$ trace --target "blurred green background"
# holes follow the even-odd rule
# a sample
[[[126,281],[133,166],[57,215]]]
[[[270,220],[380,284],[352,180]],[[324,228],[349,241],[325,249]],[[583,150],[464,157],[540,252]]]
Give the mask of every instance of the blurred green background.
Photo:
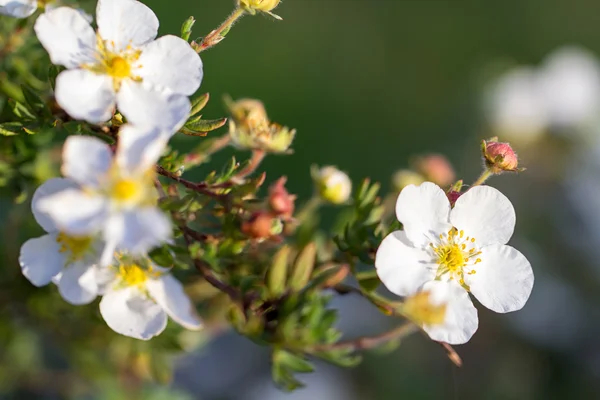
[[[293,156],[268,158],[264,164],[270,181],[282,175],[289,176],[289,189],[305,201],[311,194],[310,164],[332,164],[349,173],[355,182],[369,176],[389,189],[391,176],[396,170],[407,167],[412,156],[433,151],[446,155],[455,166],[459,177],[470,183],[480,174],[479,142],[490,135],[483,122],[480,92],[490,69],[499,63],[538,64],[552,49],[565,44],[579,44],[598,54],[600,50],[600,2],[585,0],[470,1],[466,0],[287,0],[275,11],[285,19],[281,22],[261,17],[245,17],[217,47],[202,54],[205,75],[201,90],[213,96],[205,113],[207,119],[224,116],[221,95],[263,99],[273,120],[297,129]],[[513,315],[498,315],[480,306],[480,329],[467,345],[456,347],[465,364],[460,370],[452,365],[441,348],[420,335],[409,338],[391,354],[369,354],[361,367],[346,371],[320,364],[307,389],[289,395],[270,389],[267,353],[233,334],[220,337],[197,354],[182,361],[171,389],[161,398],[226,399],[394,400],[399,399],[600,399],[600,261],[584,251],[598,245],[582,229],[566,199],[564,183],[569,158],[578,157],[564,139],[548,139],[553,143],[522,151],[522,163],[530,171],[519,176],[507,175],[490,181],[512,199],[518,214],[516,234],[511,243],[531,260],[537,280],[531,300],[522,311]],[[202,36],[216,27],[233,8],[232,0],[146,0],[161,20],[161,34],[178,33],[181,23],[191,14],[197,18],[193,36]],[[343,312],[342,325],[353,335],[383,331],[389,322],[359,299],[349,298],[338,303]],[[159,398],[162,392],[149,389],[129,398]],[[15,246],[4,261],[14,263],[19,243]],[[196,142],[185,138],[178,145],[184,148]],[[100,398],[128,398],[101,393]],[[13,362],[5,353],[1,363]],[[6,398],[29,398],[18,394]]]

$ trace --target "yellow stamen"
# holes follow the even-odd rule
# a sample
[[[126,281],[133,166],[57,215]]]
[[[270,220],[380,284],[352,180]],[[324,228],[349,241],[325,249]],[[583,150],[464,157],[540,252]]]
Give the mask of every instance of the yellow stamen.
[[[67,258],[69,262],[73,262],[81,260],[86,254],[90,249],[92,241],[92,237],[81,237],[71,236],[61,232],[57,235],[56,240],[59,245],[60,245],[59,252],[64,253],[68,253]]]
[[[131,74],[131,65],[129,61],[122,57],[116,56],[111,59],[108,63],[107,68],[107,73],[115,78],[120,78],[120,79],[129,77]]]
[[[431,304],[430,293],[425,291],[419,293],[406,299],[403,305],[402,310],[404,314],[415,322],[420,325],[437,325],[443,323],[446,315],[446,304],[438,305]]]
[[[129,179],[119,179],[113,184],[111,192],[111,197],[118,201],[123,202],[130,201],[137,197],[143,189],[138,181],[133,180]]]

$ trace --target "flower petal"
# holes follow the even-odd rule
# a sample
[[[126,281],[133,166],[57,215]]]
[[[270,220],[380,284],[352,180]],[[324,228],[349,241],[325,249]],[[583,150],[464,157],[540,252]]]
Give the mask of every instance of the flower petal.
[[[51,178],[38,187],[33,195],[31,205],[33,214],[36,221],[45,231],[51,233],[59,231],[50,215],[40,210],[39,205],[40,200],[53,195],[64,190],[71,189],[76,189],[80,187],[72,179],[59,178]]]
[[[30,16],[37,10],[38,6],[37,0],[0,0],[0,15],[5,15],[10,16],[16,18],[25,18]]]
[[[55,222],[60,231],[76,236],[86,236],[96,233],[101,229],[106,218],[108,204],[106,200],[99,196],[91,195],[80,190],[72,189],[68,189],[44,198],[39,201],[39,209],[50,216]]]
[[[114,245],[120,250],[127,251],[135,255],[143,254],[156,246],[169,240],[172,234],[172,226],[168,217],[156,207],[144,207],[146,208],[135,209],[112,215],[106,223],[104,233],[106,242]]]
[[[184,327],[188,329],[194,330],[202,328],[203,324],[199,319],[196,313],[192,303],[185,292],[182,284],[170,274],[164,274],[156,279],[151,279],[146,282],[146,287],[150,295],[166,312],[172,319]]]
[[[383,240],[376,253],[375,265],[377,269],[377,273],[383,284],[392,292],[400,296],[404,296],[411,295],[417,292],[424,283],[435,278],[437,266],[431,261],[431,257],[424,251],[413,246],[403,231],[395,231],[390,234]]]
[[[159,22],[156,16],[152,10],[141,2],[133,0],[98,0],[96,16],[99,34],[101,38],[114,46],[111,50],[118,52],[124,50],[130,45],[133,47],[139,47],[149,42],[155,38],[158,32]]]
[[[432,281],[425,284],[422,290],[429,291],[431,304],[438,305],[446,304],[446,315],[443,323],[438,325],[426,325],[422,327],[433,340],[455,345],[467,343],[478,328],[478,318],[477,311],[469,297],[468,292],[455,282]]]
[[[450,211],[450,203],[444,191],[438,186],[430,182],[425,182],[419,186],[409,185],[403,189],[398,198],[396,205],[396,213],[398,220],[402,223],[408,239],[416,246],[423,246],[430,242],[432,236],[436,237],[440,232],[445,231]]]
[[[129,171],[133,173],[143,173],[151,168],[153,168],[167,146],[168,136],[162,132],[154,128],[142,128],[132,125],[125,125],[120,129],[119,134],[120,141],[116,156],[117,163],[122,170]]]
[[[95,63],[96,45],[96,35],[90,24],[81,13],[74,9],[67,7],[61,7],[48,11],[39,16],[34,27],[37,37],[41,43],[48,52],[52,63],[65,66],[70,69],[79,67],[87,63]]]
[[[196,92],[200,86],[203,76],[203,65],[199,56],[191,47],[188,42],[178,37],[171,35],[166,35],[148,44],[142,49],[142,53],[139,59],[139,63],[143,66],[139,72],[140,77],[146,82],[150,83],[159,87],[168,89],[176,93],[189,96]]]
[[[39,287],[49,284],[55,276],[59,274],[64,266],[66,261],[64,255],[60,251],[60,246],[57,241],[55,234],[49,234],[36,238],[30,239],[23,244],[20,251],[19,262],[24,276],[34,285]]]
[[[91,303],[95,299],[98,294],[98,286],[96,282],[96,277],[95,266],[85,263],[78,262],[70,265],[63,270],[60,279],[57,283],[60,293],[64,300],[74,305],[82,305]]]
[[[105,294],[100,302],[100,313],[107,324],[111,329],[120,334],[142,340],[148,340],[155,336],[159,335],[165,328],[167,324],[167,315],[158,304],[145,296],[138,288],[132,287],[128,287],[123,289],[109,291]]]
[[[482,305],[496,312],[503,313],[519,310],[524,306],[531,293],[534,281],[533,271],[529,262],[522,253],[510,246],[502,245],[491,245],[481,249],[480,257],[482,261],[475,266],[475,273],[470,275],[465,274],[465,281],[472,293]]]
[[[464,230],[467,235],[476,239],[475,245],[481,247],[491,244],[506,244],[512,236],[516,221],[516,216],[515,211],[509,199],[496,189],[489,186],[478,186],[469,190],[457,200],[453,209],[450,214],[450,223],[459,230]]]
[[[109,76],[95,73],[84,69],[76,69],[74,70],[64,71],[58,75],[56,82],[56,88],[55,93],[57,102],[72,118],[86,121],[92,123],[97,124],[105,122],[110,119],[114,111],[115,105],[115,94],[112,80]]]
[[[144,127],[152,127],[164,132],[169,138],[174,133],[181,128],[188,118],[191,108],[190,100],[185,96],[158,90],[149,85],[132,82],[124,82],[120,90],[119,90],[117,103],[119,109],[127,119],[132,124]]]
[[[66,176],[74,180],[84,187],[98,188],[101,184],[101,180],[104,178],[111,166],[112,160],[112,153],[108,145],[99,139],[89,136],[70,136],[65,142],[63,149],[63,162],[61,172]]]

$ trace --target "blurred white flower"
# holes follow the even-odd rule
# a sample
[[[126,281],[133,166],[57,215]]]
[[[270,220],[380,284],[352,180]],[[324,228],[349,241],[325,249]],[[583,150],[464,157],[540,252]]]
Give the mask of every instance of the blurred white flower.
[[[157,18],[150,8],[135,0],[98,0],[96,16],[99,31],[95,33],[88,21],[76,10],[66,7],[61,7],[47,12],[39,17],[35,25],[35,31],[40,41],[48,52],[53,63],[65,66],[68,70],[58,75],[56,82],[56,101],[73,118],[86,120],[91,123],[102,123],[111,118],[116,105],[129,122],[140,124],[149,119],[156,120],[165,117],[160,113],[156,114],[148,111],[157,109],[154,104],[161,93],[170,94],[172,99],[189,111],[189,100],[185,97],[194,93],[200,85],[203,76],[201,59],[187,42],[175,36],[168,35],[155,40],[159,23]]]
[[[539,71],[538,76],[541,98],[551,125],[562,128],[586,127],[597,120],[600,112],[600,64],[595,56],[590,52],[584,49],[572,46],[560,48],[550,54],[545,60]]]
[[[78,185],[72,180],[59,178],[55,178],[47,181],[36,190],[32,200],[32,209],[35,219],[47,234],[37,238],[30,239],[22,245],[19,260],[24,276],[37,287],[46,285],[53,281],[57,284],[61,296],[71,304],[86,304],[94,300],[102,287],[98,264],[102,243],[92,236],[73,236],[60,231],[52,219],[40,209],[39,204],[46,198],[64,190],[73,189],[78,189]]]
[[[53,1],[47,0],[48,1],[28,0],[0,0],[0,15],[6,15],[17,18],[25,18],[31,16],[37,9],[53,3]]]
[[[519,251],[505,244],[512,235],[516,221],[514,208],[508,199],[496,189],[486,186],[473,187],[457,200],[453,209],[444,191],[433,183],[427,182],[419,186],[409,185],[400,193],[396,206],[397,219],[403,224],[404,230],[393,232],[384,239],[377,252],[375,264],[380,279],[391,292],[401,296],[409,296],[427,288],[427,282],[440,281],[447,285],[445,296],[455,297],[454,303],[448,302],[444,323],[449,323],[452,329],[442,329],[442,324],[433,329],[426,325],[422,327],[435,340],[455,344],[466,343],[477,329],[478,321],[475,309],[467,298],[460,300],[460,294],[469,290],[485,307],[497,312],[503,313],[522,309],[531,292],[534,278],[530,263]]]
[[[67,188],[44,198],[39,201],[39,209],[48,214],[60,230],[74,236],[102,233],[106,245],[101,258],[102,266],[110,263],[113,253],[117,249],[127,251],[135,255],[145,254],[151,248],[170,239],[172,232],[170,220],[156,205],[157,195],[154,185],[154,167],[164,148],[167,138],[159,132],[142,130],[126,124],[121,130],[118,150],[114,157],[109,146],[97,138],[81,136],[72,136],[67,139],[64,146],[62,171],[65,176],[75,181],[80,186]]]
[[[107,268],[112,278],[100,303],[100,313],[109,327],[118,333],[138,339],[147,340],[158,335],[165,329],[168,316],[185,328],[194,330],[202,328],[202,324],[195,312],[194,308],[181,283],[169,273],[167,269],[157,266],[148,259],[133,258],[126,255],[117,255],[113,264]]]
[[[539,68],[519,67],[510,70],[493,82],[486,93],[486,102],[487,114],[495,134],[512,141],[527,144],[535,141],[549,131],[586,133],[599,121],[600,109],[600,62],[590,51],[574,46],[567,46],[556,50],[548,55]]]
[[[547,127],[548,121],[546,110],[541,100],[535,71],[529,68],[519,67],[508,72],[493,83],[487,94],[487,105],[490,121],[496,134],[503,138],[514,138],[520,142],[533,142],[543,135]]]

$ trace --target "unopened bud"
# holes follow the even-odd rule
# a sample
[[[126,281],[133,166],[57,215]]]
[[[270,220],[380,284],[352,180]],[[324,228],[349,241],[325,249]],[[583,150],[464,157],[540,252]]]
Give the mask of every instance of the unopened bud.
[[[321,198],[333,204],[341,204],[346,202],[350,197],[352,189],[352,184],[350,179],[347,174],[332,166],[327,166],[313,172],[313,179],[314,179]]]
[[[252,238],[257,239],[266,239],[281,233],[282,229],[282,225],[281,220],[266,212],[255,212],[250,218],[250,219],[242,223],[241,229],[243,233]]]
[[[276,8],[279,4],[281,0],[239,0],[239,5],[246,9],[267,12],[269,12]]]
[[[431,297],[431,293],[428,291],[422,291],[406,299],[402,307],[402,313],[419,325],[438,325],[444,322],[446,314],[446,304],[433,304]]]
[[[494,174],[499,174],[506,171],[511,172],[515,172],[519,171],[518,164],[518,157],[512,148],[509,143],[502,143],[497,141],[497,138],[494,138],[489,141],[482,141],[482,151],[484,160],[487,168]]]
[[[442,187],[446,187],[452,184],[455,179],[455,173],[453,168],[447,158],[439,154],[430,154],[419,158],[416,160],[415,165],[416,170],[421,173],[425,177],[427,181],[430,181]]]
[[[273,184],[269,189],[269,196],[268,200],[270,208],[278,215],[286,219],[291,218],[294,212],[296,195],[290,195],[286,188],[285,189],[286,178],[282,177]]]
[[[252,99],[242,99],[235,101],[226,97],[225,102],[231,114],[229,134],[233,145],[241,149],[250,150],[259,150],[272,153],[284,153],[288,152],[295,136],[296,131],[272,122],[269,120],[263,103],[258,100]]]
[[[416,172],[409,170],[404,169],[398,171],[393,175],[392,180],[392,184],[395,191],[399,192],[407,186],[412,185],[418,186],[422,183],[426,181],[424,176]]]

